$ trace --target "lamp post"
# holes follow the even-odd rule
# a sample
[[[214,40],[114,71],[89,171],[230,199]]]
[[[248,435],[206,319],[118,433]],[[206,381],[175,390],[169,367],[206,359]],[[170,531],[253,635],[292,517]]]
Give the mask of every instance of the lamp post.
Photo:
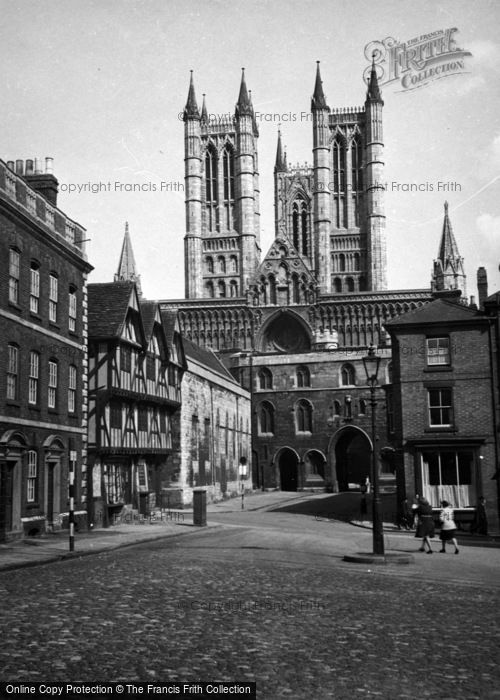
[[[372,451],[371,455],[373,502],[372,500],[373,513],[372,517],[373,535],[373,554],[376,555],[384,556],[383,526],[380,514],[379,480],[378,475],[378,470],[376,462],[376,410],[377,402],[375,396],[378,374],[381,358],[376,353],[375,348],[372,343],[368,349],[368,354],[362,358],[368,385],[370,390],[371,424]]]
[[[239,465],[239,473],[241,485],[241,509],[244,509],[244,504],[245,486],[244,482],[247,476],[247,461],[246,457],[241,457]]]

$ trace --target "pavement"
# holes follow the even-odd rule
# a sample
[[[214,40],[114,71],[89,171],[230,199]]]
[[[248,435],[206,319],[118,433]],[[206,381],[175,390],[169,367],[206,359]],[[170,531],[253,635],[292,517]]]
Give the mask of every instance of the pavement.
[[[240,512],[269,511],[314,515],[317,521],[331,521],[340,520],[362,530],[371,530],[371,522],[359,520],[355,506],[360,494],[331,494],[304,492],[291,493],[278,491],[264,492],[257,491],[246,495],[243,500],[239,497],[207,505],[207,526],[203,527],[193,525],[193,510],[182,510],[170,511],[170,518],[139,524],[120,523],[107,528],[97,528],[89,532],[79,532],[75,534],[73,551],[70,551],[69,532],[65,530],[35,538],[24,539],[0,544],[0,571],[7,571],[69,559],[79,558],[166,538],[184,536],[218,528],[225,528],[224,524],[217,523],[217,515]],[[467,533],[460,533],[460,539],[464,544],[481,547],[500,547],[500,536],[475,537]],[[399,534],[398,528],[389,522],[384,522],[384,535]]]

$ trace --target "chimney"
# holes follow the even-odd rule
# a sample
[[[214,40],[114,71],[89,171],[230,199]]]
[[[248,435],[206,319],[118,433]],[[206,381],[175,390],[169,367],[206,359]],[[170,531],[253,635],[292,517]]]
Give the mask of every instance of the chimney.
[[[24,178],[27,183],[36,191],[49,201],[52,205],[57,206],[58,182],[53,173],[53,158],[45,157],[45,172],[43,171],[41,162],[37,157],[34,162],[34,174],[33,171],[33,160],[26,160],[26,168]]]
[[[485,267],[479,267],[477,273],[478,302],[479,309],[484,310],[484,303],[488,296],[488,288],[487,273]]]

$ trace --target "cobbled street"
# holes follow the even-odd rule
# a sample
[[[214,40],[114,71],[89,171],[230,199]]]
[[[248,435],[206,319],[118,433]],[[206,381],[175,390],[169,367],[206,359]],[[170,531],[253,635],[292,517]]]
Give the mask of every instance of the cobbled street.
[[[440,698],[445,699],[500,698],[498,603],[500,583],[478,564],[494,565],[500,551],[463,547],[459,557],[415,554],[415,564],[409,566],[375,567],[343,563],[339,551],[368,543],[370,534],[343,524],[321,523],[301,515],[261,513],[219,515],[220,526],[104,554],[0,574],[2,597],[0,659],[4,681],[183,681],[257,681],[257,698],[332,699],[383,698]],[[411,535],[393,536],[391,546],[415,553],[416,541]],[[479,573],[474,581],[467,576],[468,568]]]

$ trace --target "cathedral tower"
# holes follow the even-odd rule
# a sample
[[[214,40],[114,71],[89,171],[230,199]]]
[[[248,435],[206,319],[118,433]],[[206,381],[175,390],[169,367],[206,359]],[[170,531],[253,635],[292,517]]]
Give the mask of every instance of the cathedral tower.
[[[444,203],[444,218],[443,227],[439,250],[438,257],[434,262],[431,284],[432,291],[455,290],[461,290],[461,300],[467,301],[466,294],[466,277],[463,258],[460,256],[448,213],[448,202]]]
[[[275,186],[276,236],[286,235],[300,254],[309,260],[322,294],[383,290],[387,288],[383,169],[382,100],[374,64],[371,70],[364,107],[330,109],[326,101],[318,62],[311,106],[313,130],[313,166],[287,167],[283,157],[279,140],[275,173]]]
[[[185,240],[186,297],[191,298],[239,297],[244,295],[250,279],[256,270],[260,254],[259,177],[257,159],[257,145],[258,133],[250,94],[247,88],[243,69],[238,99],[234,114],[209,115],[204,95],[201,116],[196,101],[192,76],[184,114],[185,134],[186,209],[187,229]]]

